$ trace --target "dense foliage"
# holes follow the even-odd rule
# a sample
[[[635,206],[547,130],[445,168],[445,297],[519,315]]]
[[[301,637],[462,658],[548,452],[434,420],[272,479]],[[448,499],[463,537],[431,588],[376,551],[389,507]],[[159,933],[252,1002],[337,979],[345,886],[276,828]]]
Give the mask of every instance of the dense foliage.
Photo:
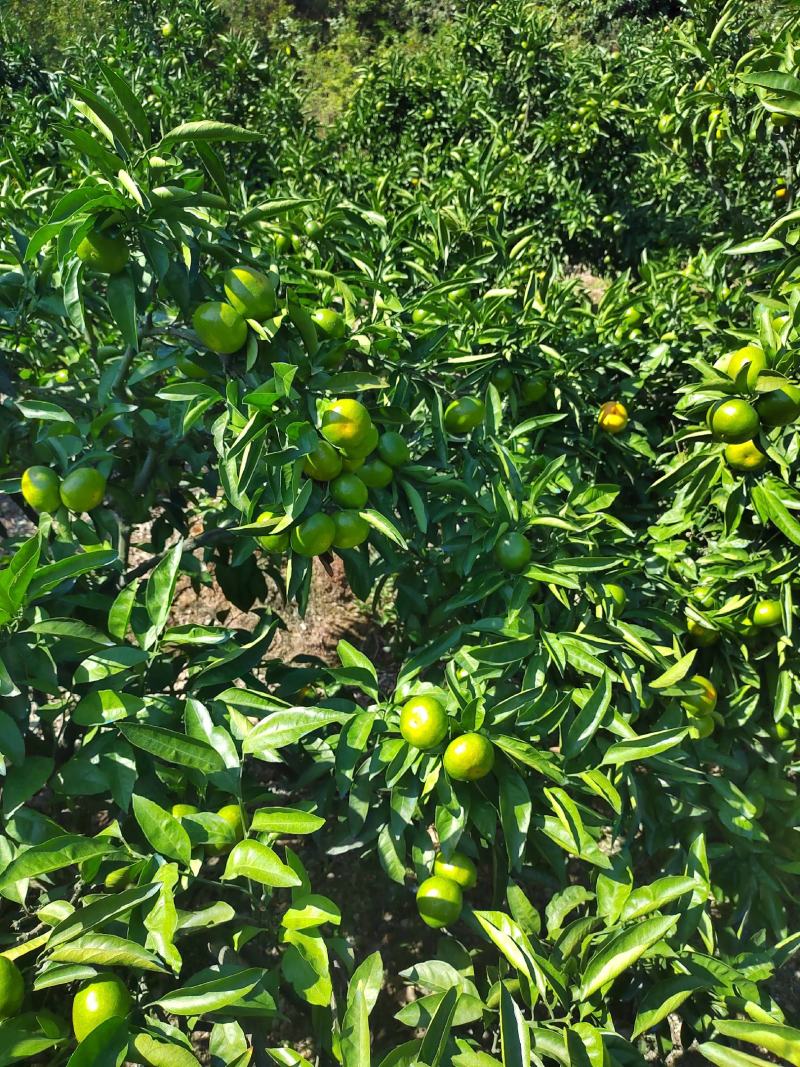
[[[469,1067],[709,1062],[727,1067],[800,1062],[800,1035],[785,981],[797,947],[799,673],[793,610],[800,542],[797,242],[798,17],[791,3],[667,5],[460,3],[446,21],[420,11],[412,34],[380,45],[358,71],[324,132],[309,106],[309,78],[326,43],[280,9],[256,36],[211,0],[131,0],[94,47],[66,43],[52,64],[3,22],[0,207],[0,483],[36,531],[4,520],[0,571],[0,1063],[103,1064]],[[345,935],[349,902],[328,896],[319,857],[351,856],[368,895],[403,887],[418,930],[401,977],[414,991],[392,1027],[372,1027],[385,982],[384,960]],[[389,633],[394,668],[372,662],[355,639],[339,643],[337,664],[272,653],[283,603],[307,610],[314,570],[330,575],[338,556],[353,595]],[[180,617],[175,596],[188,583],[254,615],[253,628]]]

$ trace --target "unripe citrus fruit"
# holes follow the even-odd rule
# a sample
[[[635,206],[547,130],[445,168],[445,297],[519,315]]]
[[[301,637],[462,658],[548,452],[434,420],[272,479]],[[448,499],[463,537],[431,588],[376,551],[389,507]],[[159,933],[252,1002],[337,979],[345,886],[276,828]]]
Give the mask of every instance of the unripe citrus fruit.
[[[502,569],[511,573],[518,573],[525,569],[529,563],[532,555],[532,549],[530,543],[524,535],[517,531],[512,531],[501,537],[494,547],[494,557]]]
[[[342,458],[338,451],[327,441],[319,438],[312,451],[305,457],[303,469],[306,474],[316,481],[330,481],[338,476],[342,469]]]
[[[378,458],[374,458],[367,461],[359,470],[359,476],[363,483],[370,488],[384,488],[389,485],[395,475],[392,468]]]
[[[435,747],[443,740],[447,733],[447,714],[441,703],[432,696],[421,694],[410,698],[403,706],[400,716],[400,732],[404,739],[413,747],[424,750]]]
[[[368,538],[370,530],[369,524],[354,510],[342,510],[334,513],[332,517],[335,528],[333,547],[340,549],[348,549],[356,547],[361,544]]]
[[[60,481],[58,476],[52,469],[42,466],[31,466],[24,471],[21,480],[21,489],[24,499],[35,511],[52,513],[56,511],[61,503],[59,491]]]
[[[25,989],[22,974],[14,963],[5,956],[0,955],[0,1020],[11,1018],[19,1013],[23,1002]]]
[[[178,803],[172,806],[171,813],[174,818],[180,819],[188,815],[196,814],[199,810],[195,805],[183,803]]]
[[[471,396],[466,396],[452,401],[445,410],[444,417],[444,426],[448,432],[456,434],[466,434],[481,424],[484,418],[485,406],[481,400]]]
[[[168,21],[161,24],[161,32],[163,37],[167,38],[171,36],[173,32],[174,28],[172,22]]]
[[[494,765],[495,760],[494,747],[489,739],[478,733],[470,732],[457,737],[448,745],[443,758],[444,769],[451,778],[462,781],[469,781],[481,779],[490,773]]]
[[[400,433],[393,431],[388,431],[380,435],[378,443],[378,454],[383,462],[394,468],[401,467],[410,461],[410,451],[407,443]]]
[[[360,456],[358,457],[342,456],[342,469],[349,473],[357,472],[364,464],[365,458]]]
[[[81,1042],[97,1027],[112,1017],[126,1018],[132,1008],[132,999],[122,980],[115,975],[107,974],[92,979],[82,987],[74,997],[72,1007],[72,1023],[76,1039]]]
[[[429,310],[419,306],[412,311],[412,323],[419,324],[430,318],[431,314]]]
[[[326,336],[336,339],[340,339],[344,337],[347,332],[347,328],[346,323],[341,313],[335,310],[324,308],[319,308],[312,313],[311,317],[317,328]]]
[[[800,388],[788,381],[779,387],[761,395],[756,404],[756,410],[760,419],[768,427],[782,427],[795,422],[800,414]]]
[[[257,537],[257,541],[262,548],[269,552],[276,553],[282,553],[288,548],[290,535],[288,530],[283,530],[277,533],[270,533]],[[260,524],[273,524],[278,516],[273,511],[265,510],[259,514],[255,521]]]
[[[374,424],[371,424],[363,440],[356,446],[352,446],[346,451],[345,460],[351,460],[357,462],[366,458],[374,452],[379,442],[379,436],[377,428]]]
[[[320,237],[324,231],[324,226],[319,220],[309,219],[304,223],[304,229],[307,236],[313,239],[316,239]]]
[[[688,725],[688,733],[691,738],[696,740],[708,738],[713,732],[715,727],[715,721],[712,715],[702,715],[697,717],[693,717],[691,721]]]
[[[349,473],[343,473],[331,482],[330,487],[331,496],[342,508],[359,510],[365,507],[368,497],[368,490],[366,485],[357,474]]]
[[[751,472],[759,470],[766,464],[768,457],[753,440],[747,440],[739,443],[729,444],[724,448],[724,456],[729,468],[741,472]]]
[[[291,548],[300,555],[308,557],[318,556],[326,552],[331,548],[336,532],[335,524],[332,518],[326,514],[320,512],[311,516],[292,530],[291,535]]]
[[[369,432],[373,425],[367,408],[357,400],[345,398],[337,400],[322,414],[321,433],[329,442],[349,454],[358,455],[370,436]]]
[[[454,882],[464,890],[474,887],[477,881],[477,870],[474,862],[463,852],[456,850],[448,860],[439,852],[434,861],[433,872],[435,876],[446,878]]]
[[[687,621],[687,631],[693,640],[695,644],[701,647],[708,647],[716,643],[720,636],[719,631],[706,626],[698,621],[691,619]]]
[[[243,840],[246,833],[246,828],[243,817],[241,807],[236,803],[221,806],[215,813],[226,822],[233,829],[236,843]]]
[[[709,679],[700,675],[693,675],[690,682],[694,683],[695,692],[690,696],[684,698],[682,705],[690,716],[695,717],[710,716],[715,709],[717,701],[717,690]]]
[[[273,285],[268,276],[248,266],[237,266],[226,271],[224,277],[224,291],[230,305],[244,318],[259,321],[274,316],[276,309],[276,300]]]
[[[523,380],[520,386],[520,396],[523,403],[527,404],[537,402],[544,398],[547,392],[547,383],[545,379],[540,377],[535,377]]]
[[[613,602],[612,613],[615,616],[622,613],[627,603],[627,594],[624,588],[620,585],[616,583],[604,583],[602,587],[605,595]]]
[[[434,928],[444,927],[458,920],[463,906],[463,897],[461,887],[450,879],[434,876],[427,879],[419,886],[416,896],[417,905],[420,916],[427,925]]]
[[[119,236],[113,236],[97,231],[92,231],[77,246],[76,253],[79,259],[91,269],[100,273],[114,275],[121,272],[127,264],[129,259],[129,249],[124,239]]]
[[[59,491],[62,503],[71,511],[76,513],[89,512],[98,506],[102,501],[105,493],[106,479],[99,471],[93,468],[81,467],[70,472],[61,482]]]
[[[743,368],[747,366],[746,383],[749,389],[754,390],[760,372],[766,369],[767,364],[766,355],[762,348],[752,345],[748,345],[732,353],[725,368],[727,375],[735,380]]]
[[[739,397],[720,401],[711,408],[708,418],[708,423],[715,439],[734,444],[750,440],[757,435],[760,424],[759,416],[751,404]]]
[[[513,385],[514,377],[510,368],[506,366],[501,366],[494,371],[491,378],[492,383],[500,393],[505,393],[509,391]]]
[[[601,430],[614,435],[618,434],[624,430],[628,424],[629,418],[627,410],[621,402],[615,401],[608,401],[601,406],[598,416],[598,424]]]
[[[248,329],[246,321],[238,311],[227,302],[207,301],[199,306],[194,312],[192,320],[193,327],[203,345],[220,355],[232,354],[242,348],[246,341]]]
[[[753,625],[759,628],[766,628],[777,626],[782,620],[782,610],[780,601],[773,599],[766,599],[760,601],[756,604],[752,614],[752,621]]]

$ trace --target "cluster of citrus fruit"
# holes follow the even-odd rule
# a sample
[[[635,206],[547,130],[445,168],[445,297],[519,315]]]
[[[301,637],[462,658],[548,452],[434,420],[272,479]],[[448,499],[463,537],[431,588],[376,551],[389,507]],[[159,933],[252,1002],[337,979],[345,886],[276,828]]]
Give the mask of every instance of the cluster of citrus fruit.
[[[410,449],[402,435],[391,429],[380,434],[366,407],[358,400],[345,398],[333,401],[322,413],[318,438],[304,461],[303,472],[318,485],[320,492],[312,495],[304,517],[289,530],[285,528],[258,538],[261,546],[271,553],[282,553],[290,546],[295,553],[308,557],[324,554],[332,548],[354,549],[368,538],[370,527],[360,513],[367,505],[370,490],[385,489],[392,481],[396,471],[410,460]],[[256,523],[267,527],[286,526],[285,516],[275,509],[266,509],[257,516]],[[327,504],[335,506],[331,513],[324,510]]]
[[[419,885],[416,897],[418,912],[425,923],[432,928],[441,928],[456,922],[460,916],[463,905],[463,891],[473,888],[477,882],[477,870],[474,862],[463,852],[455,850],[448,859],[441,852],[436,855],[433,867],[433,874]]]
[[[101,504],[105,494],[106,478],[96,468],[82,467],[75,468],[62,479],[50,468],[43,466],[31,466],[24,471],[21,480],[21,490],[24,500],[38,513],[55,513],[62,505],[76,514],[92,511]]]
[[[756,439],[761,431],[784,427],[796,422],[800,413],[800,388],[789,380],[768,369],[766,352],[756,345],[748,345],[726,356],[718,364],[718,368],[728,375],[748,397],[736,396],[719,400],[708,407],[705,420],[715,440],[725,444],[724,455],[730,469],[744,473],[758,471],[767,463],[767,455]]]
[[[402,707],[400,714],[400,732],[405,741],[411,746],[422,751],[429,751],[440,746],[448,734],[448,716],[442,703],[431,695],[421,694],[409,698]],[[484,778],[492,771],[495,760],[494,745],[485,735],[473,731],[461,734],[452,739],[446,747],[442,759],[442,766],[449,777],[457,781],[474,781]]]
[[[248,320],[262,322],[274,316],[277,310],[276,292],[271,278],[250,266],[238,265],[226,271],[223,278],[223,285],[226,301],[205,301],[196,308],[192,317],[192,325],[201,343],[217,355],[230,355],[240,350],[246,342],[248,333]]]

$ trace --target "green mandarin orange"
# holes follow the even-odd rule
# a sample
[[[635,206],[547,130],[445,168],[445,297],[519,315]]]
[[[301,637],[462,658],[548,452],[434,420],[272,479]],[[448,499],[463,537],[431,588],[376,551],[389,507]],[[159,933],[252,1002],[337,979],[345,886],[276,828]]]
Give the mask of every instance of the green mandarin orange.
[[[311,317],[317,328],[321,333],[330,338],[337,339],[343,338],[347,332],[347,326],[343,316],[339,312],[332,309],[320,308],[311,313]]]
[[[445,410],[444,417],[444,426],[447,431],[454,434],[464,434],[470,432],[482,423],[484,418],[485,407],[482,401],[475,397],[467,396],[452,401]]]
[[[695,692],[683,699],[682,705],[689,715],[693,717],[699,717],[710,716],[716,707],[718,697],[716,688],[708,678],[700,675],[694,675],[691,679]]]
[[[375,450],[379,442],[378,428],[371,424],[364,438],[359,445],[350,447],[347,451],[344,458],[357,464],[371,455]]]
[[[132,1007],[132,1000],[127,988],[120,978],[111,974],[97,976],[86,983],[73,998],[72,1015],[73,1031],[78,1042],[82,1042],[93,1030],[112,1017],[126,1018]]]
[[[778,388],[762,393],[756,403],[756,410],[762,423],[769,428],[786,426],[795,422],[800,414],[800,389],[792,383],[787,381]]]
[[[779,625],[782,621],[782,608],[779,600],[771,599],[766,599],[760,601],[756,604],[752,613],[752,622],[755,627],[762,628],[770,628]]]
[[[208,301],[198,306],[193,315],[192,324],[195,332],[203,345],[219,355],[228,355],[236,352],[243,347],[247,338],[248,328],[246,321],[238,311],[227,302]]]
[[[35,511],[52,513],[56,511],[61,504],[61,500],[59,491],[60,483],[58,475],[52,469],[42,466],[31,466],[24,471],[21,480],[21,491],[25,500]]]
[[[311,516],[292,529],[290,542],[293,551],[302,556],[312,557],[324,554],[332,547],[336,531],[334,520],[326,514],[320,512]]]
[[[336,511],[332,516],[335,529],[332,545],[338,549],[350,549],[358,546],[368,539],[370,531],[370,526],[360,515],[357,511],[351,510]]]
[[[362,482],[370,488],[384,488],[389,485],[394,476],[393,469],[377,457],[366,461],[363,466],[359,469],[359,476]]]
[[[708,424],[715,439],[731,444],[737,444],[750,440],[755,437],[759,430],[760,420],[756,410],[746,401],[739,398],[733,398],[726,400],[720,401],[711,408],[708,417]]]
[[[524,535],[516,530],[503,535],[494,546],[494,557],[502,569],[511,573],[519,573],[527,567],[531,559],[532,551],[530,543]]]
[[[82,467],[72,471],[62,480],[59,490],[62,503],[71,511],[75,513],[89,512],[101,504],[105,494],[106,478],[94,468]]]
[[[124,238],[97,231],[92,231],[78,243],[76,251],[78,258],[88,267],[96,272],[111,275],[119,274],[125,267],[129,260],[129,250]]]
[[[767,363],[766,355],[762,349],[754,345],[747,345],[731,354],[725,366],[725,373],[731,378],[736,380],[742,370],[747,366],[746,381],[747,388],[754,391],[759,374],[766,369]]]
[[[617,583],[604,583],[602,587],[604,595],[612,601],[612,614],[616,616],[622,613],[627,603],[627,594],[624,588]]]
[[[494,747],[486,736],[473,732],[458,736],[448,745],[443,758],[444,769],[451,778],[462,781],[472,781],[481,779],[491,772],[495,761]]]
[[[533,377],[523,380],[520,386],[520,396],[523,403],[528,404],[535,403],[543,399],[547,392],[547,383],[545,379],[540,377]]]
[[[305,474],[317,481],[330,481],[338,477],[342,469],[342,458],[339,452],[327,441],[321,438],[316,443],[313,449],[305,458],[303,468]]]
[[[331,495],[335,502],[343,508],[359,510],[365,507],[368,499],[368,487],[356,473],[342,473],[330,483],[330,489]]]
[[[754,441],[746,440],[740,443],[728,444],[724,450],[724,457],[729,467],[733,470],[744,473],[754,472],[761,469],[767,462],[768,457]]]
[[[282,553],[288,548],[290,536],[288,530],[283,530],[277,533],[268,533],[257,537],[257,541],[262,548],[271,553]],[[274,525],[279,516],[274,512],[269,510],[265,510],[260,513],[256,519],[256,523],[267,525]]]
[[[427,879],[419,886],[416,896],[417,905],[420,916],[427,925],[433,928],[441,928],[449,925],[458,920],[463,906],[463,897],[461,887],[450,879],[436,876]]]
[[[720,636],[719,631],[706,626],[702,623],[693,619],[689,619],[687,623],[687,631],[695,644],[701,647],[708,647],[716,643]]]
[[[243,318],[261,321],[276,315],[276,299],[275,292],[271,279],[266,275],[248,266],[237,266],[226,271],[224,277],[224,289],[228,302]]]
[[[361,402],[353,399],[346,398],[335,401],[322,415],[321,432],[326,440],[349,455],[361,455],[361,449],[370,438],[370,429],[374,429],[369,413]]]
[[[493,373],[491,377],[491,382],[500,393],[507,393],[512,387],[514,380],[513,373],[509,367],[500,365]]]
[[[400,433],[393,431],[387,431],[380,435],[378,443],[378,455],[382,461],[393,468],[398,468],[408,463],[410,459],[410,451],[407,443]]]
[[[448,727],[448,718],[442,703],[432,696],[421,694],[408,699],[400,712],[400,732],[404,739],[415,748],[426,750],[438,746],[446,735]]]
[[[474,887],[477,881],[477,870],[474,862],[463,852],[455,850],[448,860],[440,853],[435,857],[433,871],[434,875],[445,878],[455,882],[464,890]]]
[[[195,805],[183,803],[178,803],[172,806],[171,813],[174,818],[180,819],[188,815],[196,814],[199,810]]]

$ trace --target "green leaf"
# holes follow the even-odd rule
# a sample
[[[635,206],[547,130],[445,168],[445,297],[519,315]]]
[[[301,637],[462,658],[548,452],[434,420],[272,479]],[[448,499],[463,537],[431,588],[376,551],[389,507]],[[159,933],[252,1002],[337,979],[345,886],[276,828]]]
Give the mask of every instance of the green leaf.
[[[107,294],[108,305],[113,319],[119,329],[126,344],[135,351],[139,350],[136,308],[136,291],[134,282],[130,273],[126,270],[112,276],[108,281]]]
[[[132,798],[134,815],[146,839],[156,852],[171,859],[175,859],[185,867],[189,866],[191,859],[191,842],[188,834],[179,821],[159,805],[145,797],[135,794]]]
[[[154,1002],[168,1013],[185,1016],[200,1015],[215,1011],[219,1011],[239,1001],[249,993],[263,980],[264,971],[257,968],[248,968],[227,973],[219,977],[209,978],[205,976],[202,981],[195,980],[167,994]]]
[[[677,923],[679,916],[658,916],[641,922],[619,934],[603,946],[589,961],[583,973],[580,994],[580,999],[587,999],[604,986],[609,984],[624,971],[634,964],[645,952],[668,934]]]
[[[210,774],[224,769],[224,762],[220,754],[205,741],[169,730],[140,723],[125,722],[117,724],[117,728],[131,744],[167,762],[193,769],[206,774]]]
[[[83,935],[96,927],[126,914],[155,895],[159,889],[157,882],[147,885],[126,890],[114,895],[94,900],[90,904],[78,908],[53,928],[47,943],[47,948],[51,951],[61,944]]]
[[[33,846],[15,858],[0,874],[0,889],[4,889],[21,880],[35,878],[80,863],[102,856],[112,848],[112,842],[106,838],[90,839],[74,835],[63,835]]]
[[[778,1024],[770,1024],[740,1020],[717,1020],[714,1024],[719,1033],[734,1040],[756,1045],[783,1058],[796,1067],[800,1067],[800,1029]]]
[[[294,836],[310,834],[321,828],[326,820],[314,814],[300,809],[284,807],[259,808],[254,814],[251,824],[251,830],[255,832],[262,832]]]
[[[274,712],[259,722],[248,734],[243,744],[243,753],[257,755],[261,752],[271,752],[295,743],[309,733],[334,723],[342,723],[350,719],[350,714],[329,709],[298,706]]]
[[[128,967],[150,971],[161,972],[166,971],[156,956],[135,942],[118,936],[104,933],[89,933],[61,944],[53,951],[50,958],[57,962],[81,964],[91,964],[103,967]]]
[[[217,142],[221,141],[244,142],[250,142],[262,140],[264,135],[228,123],[205,120],[200,120],[183,124],[176,127],[163,136],[158,146],[159,149],[178,143],[192,141]]]
[[[237,843],[229,854],[222,880],[229,880],[242,877],[266,886],[277,887],[289,887],[301,885],[301,880],[292,868],[282,862],[275,851],[259,841],[249,839]]]
[[[145,594],[146,608],[156,634],[162,631],[168,619],[179,571],[183,548],[183,541],[181,538],[159,562],[148,579]]]

